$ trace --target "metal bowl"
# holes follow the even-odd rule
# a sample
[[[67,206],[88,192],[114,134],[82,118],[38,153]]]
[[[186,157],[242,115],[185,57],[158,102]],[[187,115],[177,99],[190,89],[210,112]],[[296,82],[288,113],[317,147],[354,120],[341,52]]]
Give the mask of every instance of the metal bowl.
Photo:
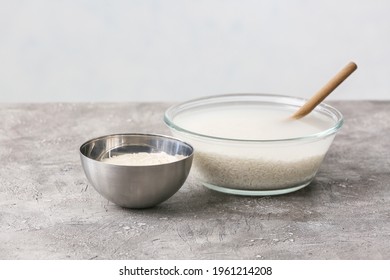
[[[128,208],[145,208],[152,207],[166,200],[176,193],[184,183],[189,173],[192,164],[193,152],[192,146],[178,139],[166,136],[153,134],[116,134],[95,138],[88,141],[81,145],[80,150],[81,163],[87,178],[97,192],[110,201],[120,206]],[[108,156],[140,152],[146,152],[151,153],[164,152],[170,155],[182,155],[184,157],[174,162],[155,165],[132,166],[116,165],[100,161]]]

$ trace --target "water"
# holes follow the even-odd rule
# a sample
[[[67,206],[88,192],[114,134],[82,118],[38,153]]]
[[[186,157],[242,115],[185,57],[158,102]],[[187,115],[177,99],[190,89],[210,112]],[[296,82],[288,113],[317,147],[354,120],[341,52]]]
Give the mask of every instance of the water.
[[[268,105],[229,105],[225,105],[218,107],[195,109],[188,112],[184,112],[175,117],[174,122],[180,126],[195,133],[217,137],[235,139],[262,140],[268,140],[294,138],[315,134],[332,127],[335,123],[329,117],[314,111],[309,115],[299,120],[292,120],[288,118],[295,112],[291,107],[279,107]]]

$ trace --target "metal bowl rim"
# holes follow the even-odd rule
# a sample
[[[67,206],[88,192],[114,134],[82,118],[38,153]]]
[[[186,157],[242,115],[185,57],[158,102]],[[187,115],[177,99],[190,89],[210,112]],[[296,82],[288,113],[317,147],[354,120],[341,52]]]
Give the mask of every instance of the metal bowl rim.
[[[178,163],[192,157],[194,153],[194,149],[192,145],[178,138],[161,134],[151,133],[114,133],[96,137],[88,140],[83,143],[79,148],[79,152],[82,157],[100,164],[114,166],[120,168],[144,168],[156,166],[160,166]],[[183,158],[173,162],[160,164],[148,165],[125,165],[109,164],[89,157],[82,152],[83,147],[89,144],[94,141],[100,140],[106,138],[115,137],[117,136],[141,136],[154,137],[170,139],[185,145],[189,147],[191,151],[191,153]]]

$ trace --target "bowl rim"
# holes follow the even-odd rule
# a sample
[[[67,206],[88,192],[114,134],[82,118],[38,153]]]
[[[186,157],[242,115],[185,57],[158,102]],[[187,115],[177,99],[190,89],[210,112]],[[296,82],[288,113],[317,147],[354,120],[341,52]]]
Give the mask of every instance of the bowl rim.
[[[293,102],[305,103],[308,99],[304,98],[285,95],[256,93],[229,93],[231,94],[212,95],[193,99],[170,106],[164,113],[164,122],[169,128],[195,137],[217,141],[221,141],[233,143],[268,143],[291,142],[308,140],[311,141],[317,140],[336,133],[342,126],[344,122],[344,118],[341,112],[332,106],[322,102],[312,111],[325,112],[336,120],[334,125],[327,129],[316,133],[298,137],[274,139],[251,139],[229,138],[208,135],[191,131],[180,126],[174,123],[173,119],[175,115],[182,111],[188,110],[185,107],[192,105],[189,109],[206,105],[206,103],[201,102],[223,100],[228,101],[230,98],[232,102],[236,97],[237,101],[242,102],[261,97],[266,98],[275,98],[280,100],[287,99]],[[272,103],[290,105],[292,105],[287,103],[278,101],[269,102],[261,101],[265,103]],[[209,103],[207,105],[214,104],[217,102]],[[242,100],[238,98],[247,98]]]
[[[81,144],[79,148],[79,154],[83,157],[89,160],[95,161],[105,165],[108,164],[99,160],[90,157],[86,155],[82,152],[83,147],[84,147],[94,141],[111,137],[122,136],[137,136],[158,137],[165,138],[179,142],[189,147],[191,151],[190,155],[185,155],[184,157],[173,162],[149,165],[122,165],[114,164],[110,163],[110,166],[114,166],[124,168],[130,167],[135,168],[142,168],[154,166],[159,166],[163,165],[172,164],[185,160],[193,156],[194,154],[194,147],[190,144],[189,143],[178,138],[166,135],[154,133],[116,133],[112,134],[109,134],[96,137],[90,139]]]

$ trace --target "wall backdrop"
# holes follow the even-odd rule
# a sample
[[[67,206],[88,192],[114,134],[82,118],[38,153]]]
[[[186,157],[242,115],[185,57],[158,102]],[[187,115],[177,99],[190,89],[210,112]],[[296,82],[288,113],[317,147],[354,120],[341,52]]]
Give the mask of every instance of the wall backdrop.
[[[233,0],[40,0],[31,1],[12,0],[0,0],[0,102],[111,101],[181,101],[202,96],[227,93],[248,92],[276,93],[308,97],[349,61],[355,61],[360,68],[330,97],[334,99],[390,99],[390,1],[372,0],[322,0],[318,1],[298,0],[287,1]]]

